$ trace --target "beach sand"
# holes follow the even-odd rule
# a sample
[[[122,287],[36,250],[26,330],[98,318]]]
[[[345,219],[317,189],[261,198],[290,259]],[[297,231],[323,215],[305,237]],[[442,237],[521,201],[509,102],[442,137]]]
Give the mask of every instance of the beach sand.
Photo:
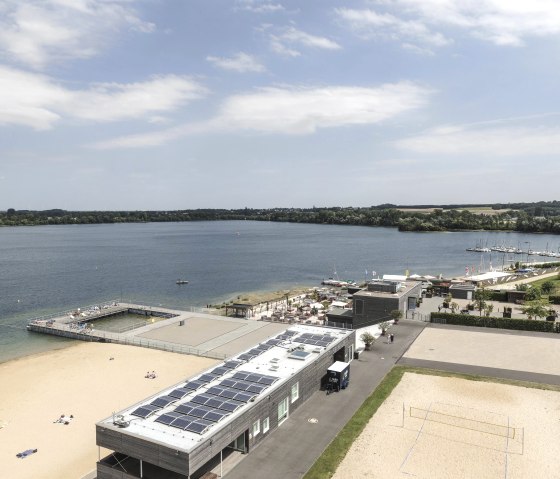
[[[480,479],[533,478],[560,479],[560,471],[557,464],[558,451],[557,440],[560,434],[560,423],[558,419],[560,392],[553,390],[544,390],[497,383],[406,373],[401,381],[378,410],[352,445],[332,479],[354,479],[370,477],[380,479],[414,478],[419,479]]]
[[[95,469],[99,453],[95,441],[95,423],[116,412],[216,364],[215,360],[129,346],[93,343],[78,343],[71,347],[27,357],[0,364],[0,477],[24,479],[78,479]],[[23,459],[17,458],[16,453],[36,448],[38,452]],[[68,425],[54,422],[62,415],[74,416]],[[156,371],[157,379],[145,379],[146,371]],[[101,449],[101,458],[109,452]]]

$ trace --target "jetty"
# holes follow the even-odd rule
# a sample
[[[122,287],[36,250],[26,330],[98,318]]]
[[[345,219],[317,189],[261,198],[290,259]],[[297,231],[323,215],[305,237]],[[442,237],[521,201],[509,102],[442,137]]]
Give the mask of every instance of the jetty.
[[[146,339],[141,336],[152,330],[171,324],[177,324],[183,326],[190,312],[115,301],[109,301],[101,304],[38,317],[30,320],[27,325],[27,330],[33,332],[53,335],[82,341],[114,343],[144,347],[179,353],[208,357],[214,359],[224,359],[225,355],[187,345],[152,339]],[[152,318],[152,322],[141,321],[116,331],[109,331],[95,328],[95,321],[119,316],[124,314],[140,315]]]
[[[105,303],[39,317],[30,320],[27,325],[27,331],[85,341],[130,345],[222,360],[245,350],[256,342],[267,340],[286,328],[286,324],[272,324],[268,322],[221,316],[211,313],[208,309],[192,308],[188,311],[117,301]],[[117,324],[118,316],[125,314],[146,316],[116,330],[108,323],[114,315]],[[95,323],[100,319],[104,320],[103,325]]]

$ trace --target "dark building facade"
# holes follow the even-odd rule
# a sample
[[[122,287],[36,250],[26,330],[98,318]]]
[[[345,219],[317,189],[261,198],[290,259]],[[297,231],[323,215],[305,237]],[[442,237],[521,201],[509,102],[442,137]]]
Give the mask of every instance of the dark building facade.
[[[342,312],[335,310],[331,313],[327,313],[328,325],[353,329],[358,329],[392,319],[389,314],[394,310],[401,310],[405,316],[407,311],[415,309],[417,300],[421,297],[421,282],[415,281],[373,281],[365,288],[353,294],[353,308],[351,316],[347,311]]]

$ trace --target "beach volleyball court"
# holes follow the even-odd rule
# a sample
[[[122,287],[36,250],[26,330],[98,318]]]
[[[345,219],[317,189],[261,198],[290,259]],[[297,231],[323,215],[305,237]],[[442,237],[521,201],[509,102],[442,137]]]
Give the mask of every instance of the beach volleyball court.
[[[401,381],[371,419],[350,449],[333,477],[340,479],[345,478],[372,477],[383,479],[407,478],[430,479],[470,478],[475,479],[507,479],[533,477],[560,478],[560,472],[555,465],[556,447],[551,447],[560,433],[559,411],[560,392],[509,385],[455,378],[406,373]]]

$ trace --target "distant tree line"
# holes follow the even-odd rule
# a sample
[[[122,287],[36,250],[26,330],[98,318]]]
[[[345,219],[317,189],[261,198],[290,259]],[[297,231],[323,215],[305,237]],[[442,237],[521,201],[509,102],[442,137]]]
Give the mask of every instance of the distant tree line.
[[[16,226],[115,223],[165,222],[235,220],[248,220],[324,224],[374,226],[396,227],[401,231],[449,231],[472,230],[513,231],[541,233],[560,233],[560,201],[547,202],[483,205],[413,205],[401,206],[389,204],[367,207],[275,208],[269,209],[203,209],[164,211],[69,211],[58,209],[39,211],[10,209],[0,213],[0,226]],[[470,211],[466,208],[481,208],[482,206],[493,211],[489,214]]]

